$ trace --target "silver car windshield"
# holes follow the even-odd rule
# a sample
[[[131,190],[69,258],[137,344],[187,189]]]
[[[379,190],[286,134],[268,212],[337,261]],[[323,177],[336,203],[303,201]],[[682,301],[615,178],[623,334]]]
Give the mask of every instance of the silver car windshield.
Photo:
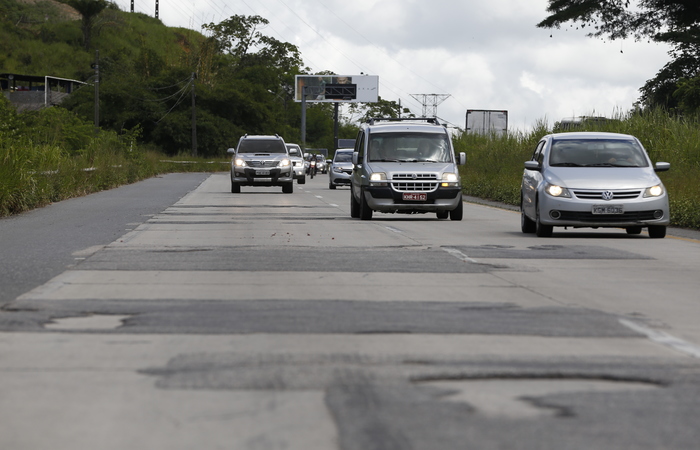
[[[339,163],[347,163],[352,162],[352,153],[350,152],[340,152],[335,154],[334,162]]]
[[[609,140],[601,139],[567,139],[563,140],[554,140],[549,153],[549,165],[555,167],[648,167],[648,163],[643,150],[636,141],[613,139]]]
[[[241,142],[237,151],[237,153],[274,153],[285,154],[287,153],[287,149],[285,145],[282,141],[270,139],[271,140],[253,139],[248,139]]]
[[[450,148],[447,136],[443,134],[411,133],[376,133],[372,135],[369,148],[369,161],[400,162],[434,162],[438,163],[451,162]]]

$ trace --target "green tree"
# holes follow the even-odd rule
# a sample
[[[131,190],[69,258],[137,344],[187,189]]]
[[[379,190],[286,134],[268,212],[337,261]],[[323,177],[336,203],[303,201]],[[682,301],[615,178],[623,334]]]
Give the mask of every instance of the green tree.
[[[85,50],[90,50],[92,33],[97,16],[110,4],[105,0],[62,0],[62,2],[72,7],[81,14],[81,28],[83,35],[83,45]]]
[[[559,28],[566,23],[577,24],[580,28],[591,30],[587,36],[613,40],[631,37],[637,40],[646,40],[669,44],[672,48],[669,54],[672,60],[658,72],[654,78],[648,81],[642,89],[642,102],[647,106],[662,106],[668,108],[677,107],[683,95],[674,94],[682,80],[697,77],[700,73],[700,1],[691,0],[549,0],[547,10],[550,14],[536,26],[543,28]]]
[[[398,102],[383,99],[379,97],[377,103],[354,103],[350,105],[349,110],[353,116],[359,115],[359,122],[365,122],[372,118],[376,118],[380,117],[385,118],[414,117],[416,116],[407,108],[402,108]]]

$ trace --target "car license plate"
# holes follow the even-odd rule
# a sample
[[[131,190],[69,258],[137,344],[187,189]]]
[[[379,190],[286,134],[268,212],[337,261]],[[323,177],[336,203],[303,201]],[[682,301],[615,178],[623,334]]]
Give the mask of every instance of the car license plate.
[[[592,210],[592,214],[597,215],[620,214],[624,214],[624,209],[623,205],[593,205]]]
[[[256,170],[256,176],[269,176],[270,174],[270,170]]]
[[[403,193],[403,200],[406,201],[426,201],[427,199],[427,194],[425,193]]]

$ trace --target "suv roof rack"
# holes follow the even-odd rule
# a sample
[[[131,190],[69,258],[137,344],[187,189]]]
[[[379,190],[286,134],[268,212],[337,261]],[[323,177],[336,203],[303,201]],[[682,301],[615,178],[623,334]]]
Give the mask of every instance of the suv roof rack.
[[[419,122],[421,121],[437,125],[442,125],[436,117],[423,117],[415,118],[417,117],[409,118],[390,118],[392,117],[384,118],[378,117],[376,118],[370,118],[368,121],[369,125],[373,125],[378,122],[400,122],[404,121],[409,122]]]

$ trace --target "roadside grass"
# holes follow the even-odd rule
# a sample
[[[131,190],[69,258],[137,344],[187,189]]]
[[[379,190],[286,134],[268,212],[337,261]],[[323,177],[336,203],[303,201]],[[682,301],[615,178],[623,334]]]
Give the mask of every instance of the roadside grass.
[[[671,163],[671,171],[658,173],[669,193],[672,225],[683,228],[700,229],[700,117],[670,117],[662,111],[650,111],[643,114],[620,115],[607,123],[584,126],[576,131],[603,131],[630,134],[638,137],[648,152],[653,162],[665,161]],[[524,161],[529,160],[541,136],[554,132],[542,122],[538,122],[530,132],[516,131],[503,136],[470,134],[464,133],[454,138],[455,151],[467,153],[467,165],[460,169],[465,194],[519,206],[520,198],[520,186]]]

